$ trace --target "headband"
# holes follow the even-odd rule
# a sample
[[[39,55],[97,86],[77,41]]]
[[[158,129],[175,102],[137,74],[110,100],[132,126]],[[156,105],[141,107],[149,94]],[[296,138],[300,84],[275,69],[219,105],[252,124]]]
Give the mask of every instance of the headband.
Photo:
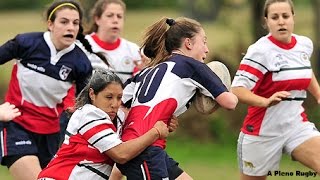
[[[73,4],[71,3],[63,3],[59,5],[53,9],[48,17],[48,20],[50,20],[52,16],[55,12],[55,11],[61,7],[66,6],[70,6],[76,9],[78,8]]]

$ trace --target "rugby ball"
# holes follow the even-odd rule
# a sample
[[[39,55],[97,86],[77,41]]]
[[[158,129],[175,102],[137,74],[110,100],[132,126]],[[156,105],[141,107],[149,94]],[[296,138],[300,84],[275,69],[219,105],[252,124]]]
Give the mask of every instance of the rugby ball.
[[[193,103],[192,103],[197,111],[203,114],[210,114],[217,110],[220,106],[215,100],[210,97],[204,95],[199,92],[201,91],[197,91],[194,98]],[[221,80],[228,90],[230,90],[231,84],[231,77],[228,68],[222,63],[218,61],[212,61],[213,62],[209,62],[207,65]]]

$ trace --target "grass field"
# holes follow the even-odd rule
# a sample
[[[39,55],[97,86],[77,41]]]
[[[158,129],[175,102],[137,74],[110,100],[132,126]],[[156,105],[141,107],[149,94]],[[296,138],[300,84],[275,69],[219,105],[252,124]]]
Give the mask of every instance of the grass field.
[[[182,168],[196,180],[234,180],[238,179],[238,173],[236,157],[236,149],[234,145],[223,145],[207,143],[205,144],[188,140],[179,140],[171,138],[175,140],[169,142],[167,150],[172,157],[180,163]],[[247,47],[252,41],[250,26],[250,15],[248,9],[244,7],[236,11],[227,10],[222,12],[221,17],[215,23],[202,23],[205,29],[208,37],[208,45],[210,49],[210,56],[218,56],[228,61],[232,66],[238,66],[240,53],[245,51]],[[45,31],[46,27],[40,11],[27,11],[23,12],[0,12],[0,45],[9,39],[20,33],[35,31]],[[144,29],[149,25],[160,18],[166,16],[175,18],[182,15],[176,12],[168,10],[152,10],[147,11],[128,11],[126,19],[124,37],[139,44],[141,35]],[[296,19],[296,33],[306,35],[312,38],[314,36],[312,29],[312,21],[311,10],[306,7],[296,9],[297,18]],[[309,170],[296,162],[291,161],[289,157],[285,156],[282,160],[280,170],[286,172],[307,171]],[[0,89],[6,89],[9,79],[9,74],[11,70],[11,63],[7,63],[0,67]],[[268,180],[300,180],[307,178],[294,176],[269,177]],[[0,180],[11,180],[6,168],[2,166],[0,169]],[[0,99],[3,98],[3,92],[0,91]],[[318,179],[309,177],[308,179]]]
[[[168,142],[167,152],[172,157],[179,162],[181,167],[190,175],[196,180],[234,180],[238,179],[238,173],[236,155],[236,150],[235,146],[223,146],[218,144],[214,144],[208,143],[202,144],[198,142],[192,142],[189,140],[185,140],[174,138],[170,138]],[[297,162],[291,161],[288,156],[284,156],[284,157],[281,163],[280,170],[284,172],[290,172],[294,173],[297,171],[310,171]],[[293,176],[270,176],[267,180],[299,180],[306,179],[305,177],[300,177],[295,175]],[[0,169],[0,180],[12,180],[10,177],[6,168],[2,166]],[[308,179],[318,179],[316,178],[310,177]]]

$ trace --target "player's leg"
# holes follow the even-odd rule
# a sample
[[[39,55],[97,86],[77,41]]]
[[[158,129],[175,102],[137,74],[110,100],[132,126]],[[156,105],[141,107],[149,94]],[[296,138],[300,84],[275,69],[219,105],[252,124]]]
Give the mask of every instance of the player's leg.
[[[240,180],[265,180],[268,174],[272,173],[273,174],[275,170],[278,170],[280,161],[282,154],[282,148],[286,137],[273,137],[269,138],[250,135],[245,134],[241,132],[239,136],[238,143],[237,152],[238,158],[238,162],[240,173]]]
[[[1,155],[2,159],[1,160],[1,164],[7,166],[11,175],[13,176],[15,180],[24,180],[33,179],[33,180],[37,178],[38,174],[41,170],[40,164],[37,156],[35,155],[38,153],[35,141],[33,140],[32,136],[29,132],[19,125],[12,121],[5,123],[1,124],[0,132],[1,134]]]
[[[296,160],[300,162],[306,166],[314,170],[319,174],[320,172],[320,135],[319,131],[316,129],[313,123],[305,122],[303,128],[300,128],[296,130],[296,131],[290,139],[287,146],[288,153],[290,153],[294,160]]]
[[[179,180],[193,180],[193,178],[185,172],[179,167],[179,163],[177,162],[166,153],[166,165],[168,169],[169,177],[170,180],[174,180],[172,179]]]
[[[37,156],[32,155],[28,155],[22,157],[17,160],[9,167],[9,171],[13,178],[13,179],[18,180],[33,180],[37,179],[39,172],[40,174],[41,169],[39,161]]]

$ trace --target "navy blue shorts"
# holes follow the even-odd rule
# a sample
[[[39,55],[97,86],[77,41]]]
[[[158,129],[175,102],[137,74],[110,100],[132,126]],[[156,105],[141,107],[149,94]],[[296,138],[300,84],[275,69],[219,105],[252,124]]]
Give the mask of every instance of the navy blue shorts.
[[[123,175],[127,176],[127,180],[139,180],[143,179],[148,180],[161,180],[165,179],[174,180],[183,173],[183,170],[178,167],[179,163],[173,160],[162,148],[154,146],[150,146],[139,155],[135,158],[124,164],[117,164],[117,166]]]
[[[17,160],[21,157],[28,155],[34,155],[38,157],[42,168],[46,167],[49,162],[53,157],[57,151],[59,147],[59,143],[60,139],[59,137],[59,133],[49,134],[38,134],[28,131],[18,124],[12,121],[8,122],[0,122],[0,143],[1,147],[0,156],[0,161],[2,165],[9,167]]]

